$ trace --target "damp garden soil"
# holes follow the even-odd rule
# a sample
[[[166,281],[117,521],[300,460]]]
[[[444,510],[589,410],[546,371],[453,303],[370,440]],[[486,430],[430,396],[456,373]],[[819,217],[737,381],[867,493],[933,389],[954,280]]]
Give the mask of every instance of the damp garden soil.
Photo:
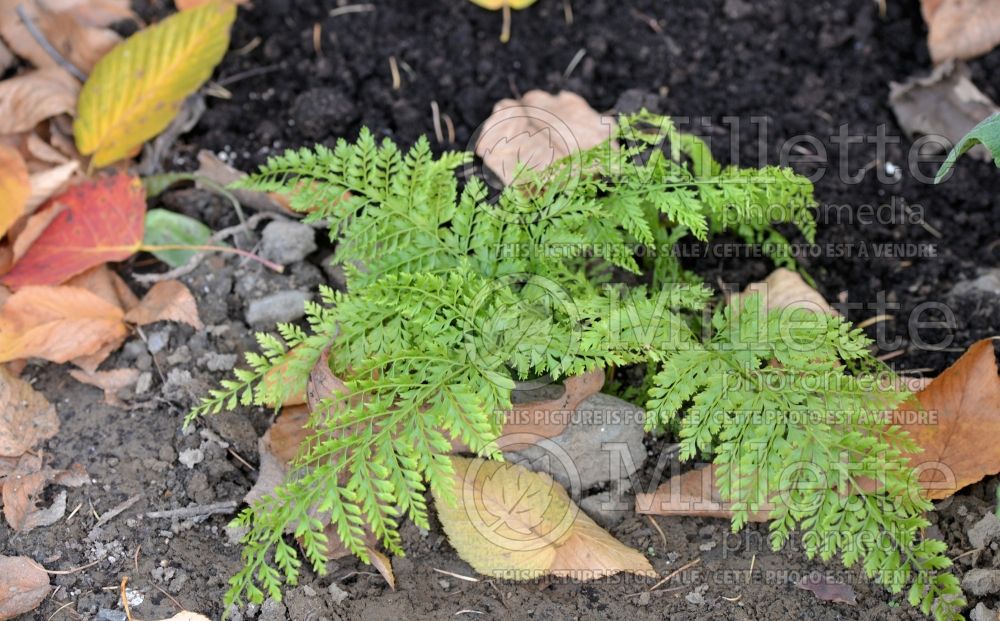
[[[917,2],[888,2],[884,19],[870,0],[806,3],[682,0],[669,3],[573,0],[571,25],[560,0],[547,0],[514,16],[512,41],[504,47],[497,40],[501,17],[457,0],[377,1],[375,11],[328,15],[338,4],[259,0],[236,21],[232,50],[216,74],[233,97],[208,99],[208,112],[172,152],[169,168],[192,169],[198,149],[210,149],[246,171],[279,149],[354,136],[363,124],[406,145],[422,134],[433,135],[432,102],[454,123],[456,141],[436,148],[466,148],[496,101],[534,88],[577,91],[599,110],[648,108],[693,121],[683,126],[710,139],[716,158],[745,165],[779,161],[778,144],[801,133],[818,137],[832,167],[815,185],[820,208],[819,247],[856,247],[905,242],[933,246],[936,256],[844,257],[828,251],[800,258],[825,298],[865,304],[847,314],[855,322],[883,312],[895,318],[876,324],[902,353],[889,362],[896,368],[939,373],[970,344],[1000,328],[996,293],[954,293],[953,287],[998,264],[1000,174],[989,165],[964,158],[949,181],[937,187],[918,182],[906,170],[910,139],[889,144],[884,158],[904,170],[899,183],[878,182],[876,144],[851,144],[845,159],[849,171],[869,170],[855,183],[837,173],[843,150],[832,138],[845,123],[853,136],[902,135],[887,103],[889,82],[927,71],[930,64]],[[226,538],[227,515],[175,520],[145,517],[146,512],[241,499],[256,477],[256,439],[269,425],[269,412],[243,412],[207,419],[189,434],[180,430],[180,420],[196,398],[254,344],[243,316],[250,300],[281,289],[309,290],[326,280],[323,249],[280,276],[226,257],[213,257],[184,279],[196,294],[206,331],[162,324],[135,336],[105,367],[133,366],[151,374],[152,386],[141,394],[124,394],[128,407],[107,406],[98,390],[77,383],[58,365],[30,365],[25,374],[58,407],[61,433],[42,448],[54,467],[84,464],[94,484],[67,492],[72,517],[22,535],[0,523],[0,554],[31,556],[51,569],[89,568],[52,576],[56,592],[25,619],[122,619],[118,587],[128,575],[135,619],[169,618],[180,606],[218,619],[227,578],[239,565],[239,547]],[[699,557],[702,562],[647,596],[648,582],[626,578],[583,583],[464,581],[433,570],[475,575],[454,553],[437,524],[428,532],[404,529],[407,557],[394,559],[396,591],[354,559],[337,560],[326,578],[307,574],[282,603],[242,611],[233,618],[278,620],[441,618],[586,619],[917,619],[921,616],[855,571],[805,561],[796,545],[776,554],[767,549],[764,527],[752,525],[742,537],[728,536],[724,520],[658,517],[666,542],[644,517],[631,515],[611,531],[625,543],[646,552],[661,576]],[[966,530],[993,507],[997,482],[987,478],[939,506],[930,535],[945,539],[953,557],[971,549]],[[773,266],[762,260],[703,250],[689,261],[710,283],[736,289],[765,276]],[[905,318],[928,300],[954,308],[954,327],[920,332],[929,343],[951,335],[948,347],[931,352],[909,337]],[[236,222],[220,200],[194,189],[164,194],[160,205],[201,218],[217,228]],[[794,586],[799,575],[824,569],[857,589],[858,606],[824,603]],[[1000,50],[969,63],[974,81],[992,99],[1000,101]],[[829,205],[862,206],[897,205],[891,222],[862,222]],[[1000,565],[1000,556],[990,549],[958,559],[956,571]],[[648,485],[663,442],[651,440],[641,484]],[[142,496],[129,510],[97,527],[98,517],[134,496]],[[123,265],[122,274],[154,269],[147,256]],[[901,215],[902,203],[923,215],[924,226]],[[152,3],[140,9],[147,18],[162,14],[168,7]],[[338,604],[327,592],[332,582],[350,595]],[[393,89],[389,57],[400,67],[400,89]],[[894,308],[874,309],[880,291]]]

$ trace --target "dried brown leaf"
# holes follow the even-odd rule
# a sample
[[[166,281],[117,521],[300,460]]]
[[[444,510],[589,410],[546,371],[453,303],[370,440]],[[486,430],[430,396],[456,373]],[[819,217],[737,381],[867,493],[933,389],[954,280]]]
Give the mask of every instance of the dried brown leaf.
[[[797,582],[796,587],[812,592],[819,600],[852,605],[857,605],[857,596],[852,586],[815,572],[809,575],[804,576]]]
[[[54,116],[74,111],[79,91],[79,83],[63,69],[56,67],[50,67],[29,72],[0,82],[0,133],[12,133],[30,131],[40,122]]]
[[[56,6],[51,6],[47,0],[44,6],[30,0],[0,0],[0,34],[14,53],[40,68],[58,67],[57,61],[38,43],[25,26],[16,11],[16,6],[21,5],[28,16],[49,43],[66,59],[83,72],[89,73],[99,59],[120,41],[121,37],[109,29],[92,25],[87,22],[107,22],[108,14],[103,15],[79,1],[68,8],[69,3],[56,1]],[[105,6],[112,6],[118,3],[106,3]]]
[[[35,609],[47,596],[51,590],[48,574],[42,567],[28,557],[16,557],[0,556],[0,620],[8,620],[27,613]]]
[[[969,59],[984,54],[1000,43],[1000,0],[923,0],[921,4],[923,16],[928,28],[928,46],[931,57],[935,64],[951,59]]]
[[[159,321],[173,321],[187,324],[197,329],[202,329],[203,325],[198,315],[197,304],[189,289],[182,282],[175,280],[169,280],[156,283],[141,300],[138,305],[127,312],[125,316],[126,321],[138,325],[145,325]]]
[[[108,404],[114,406],[124,405],[117,395],[118,391],[134,385],[141,373],[138,369],[123,369],[90,372],[80,369],[70,369],[70,375],[79,382],[100,388],[104,393],[104,401]]]
[[[0,457],[16,458],[30,450],[40,441],[54,437],[59,428],[59,420],[54,407],[25,381],[13,375],[0,365]]]
[[[708,464],[671,477],[652,493],[636,493],[635,510],[640,514],[672,516],[688,516],[722,518],[732,517],[731,503],[723,501],[716,482],[717,467],[713,464]],[[756,522],[767,522],[767,507],[751,513],[748,520]]]
[[[778,268],[761,281],[749,284],[741,293],[733,297],[737,300],[754,293],[759,294],[765,301],[767,311],[801,308],[822,314],[839,315],[818,292],[805,282],[800,274],[785,268]]]
[[[64,493],[59,493],[49,507],[40,509],[36,507],[36,502],[47,484],[52,483],[64,486],[76,487],[90,482],[81,466],[75,465],[69,471],[61,471],[43,467],[41,458],[27,453],[19,460],[15,470],[2,481],[2,492],[4,516],[12,529],[18,532],[26,532],[38,527],[52,525],[64,515],[66,507],[66,498]]]
[[[504,99],[496,104],[491,115],[482,126],[474,150],[483,160],[486,166],[507,185],[515,183],[515,174],[519,164],[537,171],[543,170],[554,162],[578,151],[596,146],[609,139],[614,129],[613,124],[607,122],[579,95],[566,91],[554,96],[541,90],[528,91],[520,100]]]
[[[31,213],[51,198],[61,193],[68,188],[75,176],[82,174],[79,161],[73,160],[67,162],[30,175],[31,194],[26,204],[26,212]]]

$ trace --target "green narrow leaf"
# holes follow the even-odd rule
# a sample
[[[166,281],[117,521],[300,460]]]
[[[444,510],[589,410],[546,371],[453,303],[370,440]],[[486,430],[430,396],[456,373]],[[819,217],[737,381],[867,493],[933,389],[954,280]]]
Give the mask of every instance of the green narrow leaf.
[[[953,166],[958,158],[977,144],[982,144],[988,148],[993,156],[995,165],[1000,168],[1000,113],[994,113],[978,124],[952,148],[937,174],[934,181],[938,184]]]
[[[192,246],[204,245],[208,243],[213,232],[209,227],[197,220],[178,213],[163,209],[152,209],[147,212],[145,222],[145,236],[143,240],[143,246],[183,245]],[[178,267],[185,264],[198,250],[151,250],[152,254],[172,267]],[[225,246],[220,242],[216,245]]]

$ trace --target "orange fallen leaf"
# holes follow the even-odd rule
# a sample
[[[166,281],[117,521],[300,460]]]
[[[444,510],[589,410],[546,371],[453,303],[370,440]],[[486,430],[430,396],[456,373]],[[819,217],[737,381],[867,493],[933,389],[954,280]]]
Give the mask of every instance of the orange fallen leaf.
[[[922,0],[921,5],[922,13],[928,28],[928,46],[932,60],[936,64],[951,59],[968,59],[984,54],[1000,43],[1000,0]]]
[[[140,374],[139,369],[131,369],[124,368],[115,370],[89,372],[79,369],[70,369],[70,375],[79,382],[100,388],[104,393],[104,400],[108,405],[119,406],[123,404],[116,393],[120,390],[134,385]]]
[[[123,310],[86,289],[69,286],[29,286],[15,292],[0,309],[0,362],[33,357],[60,363],[69,361],[80,356],[95,354],[109,343],[118,342],[127,335]]]
[[[579,95],[566,91],[554,96],[540,90],[527,91],[520,100],[504,99],[496,104],[491,115],[483,125],[475,146],[475,151],[483,160],[486,166],[507,185],[514,184],[519,163],[534,171],[542,171],[554,162],[576,152],[596,146],[611,138],[614,126],[603,122],[602,117]]]
[[[101,263],[123,260],[136,252],[140,247],[143,237],[145,206],[145,194],[140,180],[126,174],[118,174],[79,183],[52,200],[66,205],[65,211],[58,215],[31,246],[25,254],[1,280],[14,290],[28,285],[54,285],[65,281],[74,275]]]
[[[66,286],[73,286],[85,289],[96,294],[109,303],[114,305],[126,312],[130,311],[139,305],[140,301],[122,278],[104,263],[75,276],[66,282]]]
[[[0,457],[18,457],[30,450],[40,441],[54,437],[59,429],[59,420],[54,407],[28,383],[8,372],[4,367],[0,366]]]
[[[23,214],[30,192],[30,184],[27,167],[23,159],[16,149],[0,144],[0,238],[4,235],[11,226]]]
[[[917,403],[910,402],[893,413],[893,421],[904,427],[923,451],[910,457],[911,465],[922,470],[920,481],[930,499],[947,498],[963,488],[1000,471],[1000,445],[996,440],[1000,435],[1000,380],[994,349],[994,339],[985,339],[976,343],[957,361],[916,395]]]
[[[548,575],[584,580],[590,580],[625,572],[651,576],[656,574],[649,562],[642,554],[618,541],[582,512],[570,499],[565,490],[548,475],[532,472],[521,466],[498,461],[451,457],[454,470],[454,506],[434,493],[439,518],[452,545],[461,557],[480,573],[504,579],[526,580]]]
[[[143,325],[159,321],[173,321],[187,324],[197,329],[201,329],[203,325],[198,315],[197,304],[189,289],[181,282],[174,280],[170,280],[157,283],[152,287],[137,305],[126,313],[125,320],[132,324]]]
[[[12,619],[35,609],[48,595],[51,590],[48,574],[39,564],[27,557],[16,557],[0,556],[0,620]]]
[[[670,516],[687,516],[721,518],[730,518],[732,503],[723,501],[716,482],[717,467],[713,464],[708,464],[690,470],[682,474],[673,476],[651,493],[636,493],[635,510],[639,514]],[[758,522],[767,522],[767,508],[749,513],[749,521]]]
[[[75,108],[79,90],[79,83],[63,69],[56,67],[28,72],[0,82],[0,132],[4,134],[29,131],[42,121],[57,115],[72,112]]]

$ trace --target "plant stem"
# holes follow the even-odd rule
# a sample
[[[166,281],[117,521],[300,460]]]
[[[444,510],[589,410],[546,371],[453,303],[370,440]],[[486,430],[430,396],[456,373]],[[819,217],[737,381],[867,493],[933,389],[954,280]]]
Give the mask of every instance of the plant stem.
[[[164,245],[152,245],[140,244],[136,251],[143,251],[147,252],[177,250],[189,250],[205,252],[226,252],[236,254],[247,258],[257,262],[279,273],[283,273],[284,267],[248,251],[227,246],[197,245],[170,244]]]

